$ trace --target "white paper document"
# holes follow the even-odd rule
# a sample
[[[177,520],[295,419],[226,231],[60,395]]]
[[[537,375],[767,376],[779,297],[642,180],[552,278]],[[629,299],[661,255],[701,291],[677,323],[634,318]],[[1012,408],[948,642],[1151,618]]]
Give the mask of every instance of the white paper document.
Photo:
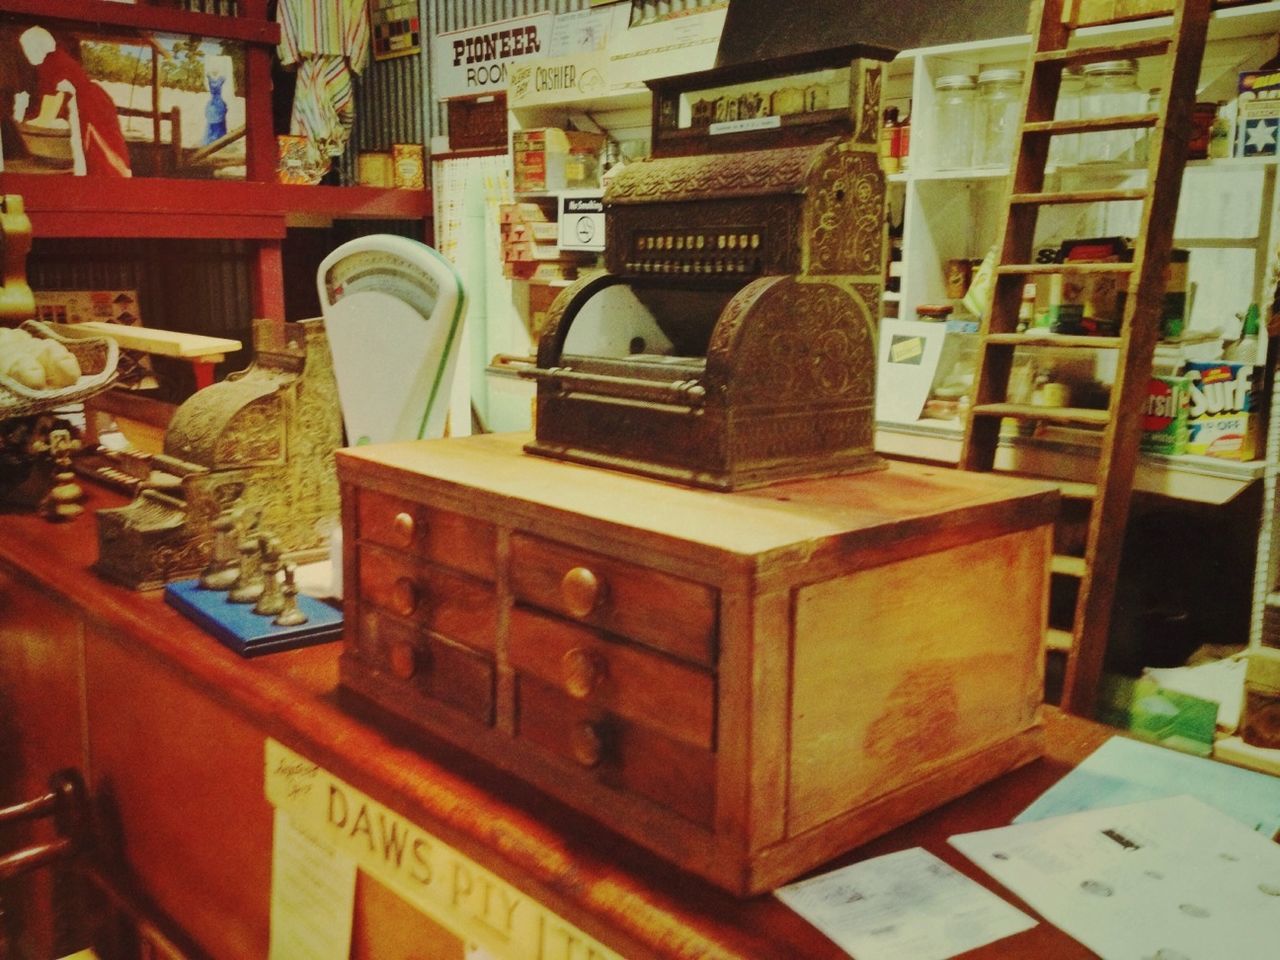
[[[284,810],[276,810],[275,815],[271,896],[269,960],[345,960],[350,956],[356,871],[354,860],[301,830]]]
[[[1123,737],[1112,737],[1014,819],[1015,823],[1187,794],[1198,798],[1269,837],[1280,833],[1280,778]]]
[[[922,848],[913,848],[855,864],[775,890],[775,895],[857,960],[942,960],[1035,926],[1035,921]]]
[[[1280,846],[1195,797],[1179,796],[1082,813],[952,837],[950,843],[1051,922],[1106,960],[1273,960],[1280,952]]]

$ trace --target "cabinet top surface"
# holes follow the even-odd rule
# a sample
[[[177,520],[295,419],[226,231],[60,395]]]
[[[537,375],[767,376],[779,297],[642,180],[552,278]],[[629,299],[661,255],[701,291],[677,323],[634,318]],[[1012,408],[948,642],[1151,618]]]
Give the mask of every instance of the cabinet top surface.
[[[338,454],[340,476],[358,483],[372,482],[410,498],[448,498],[465,502],[465,511],[492,517],[496,511],[548,510],[702,545],[732,554],[753,555],[863,532],[895,539],[971,522],[989,522],[1018,527],[1052,522],[1056,487],[1046,483],[905,463],[889,463],[888,469],[842,476],[788,481],[731,493],[703,490],[523,453],[524,434],[504,434],[387,444],[342,450]]]

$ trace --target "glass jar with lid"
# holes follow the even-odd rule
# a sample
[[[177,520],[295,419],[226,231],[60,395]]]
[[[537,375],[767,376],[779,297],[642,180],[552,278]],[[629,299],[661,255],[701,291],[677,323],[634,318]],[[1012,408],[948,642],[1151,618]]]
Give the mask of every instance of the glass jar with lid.
[[[1083,69],[1084,87],[1082,102],[1082,116],[1086,118],[1098,118],[1143,113],[1148,95],[1137,85],[1137,61],[1129,59],[1088,63]],[[1080,141],[1080,162],[1133,163],[1136,159],[1136,145],[1142,130],[1117,130],[1098,133],[1083,134]]]
[[[966,74],[953,74],[939,77],[935,82],[936,96],[934,133],[936,137],[935,159],[937,169],[953,169],[974,166],[974,132],[976,85],[974,76]]]
[[[1011,161],[1019,124],[1022,104],[1022,72],[1016,69],[998,68],[985,70],[979,73],[977,83],[979,140],[975,147],[977,165],[987,167],[1008,166]]]

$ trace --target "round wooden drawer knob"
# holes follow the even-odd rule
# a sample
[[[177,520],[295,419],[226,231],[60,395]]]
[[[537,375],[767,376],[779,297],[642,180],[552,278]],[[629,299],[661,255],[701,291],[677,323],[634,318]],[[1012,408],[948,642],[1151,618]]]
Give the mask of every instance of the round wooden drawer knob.
[[[605,674],[605,665],[601,657],[589,650],[582,648],[574,648],[564,654],[561,661],[564,690],[571,696],[578,699],[584,699],[592,693]]]
[[[572,755],[577,762],[584,767],[591,768],[596,766],[600,763],[603,756],[604,746],[603,739],[596,725],[584,722],[576,725],[570,732],[570,747]]]
[[[406,642],[396,642],[391,645],[388,651],[388,664],[393,675],[403,680],[407,680],[414,676],[419,667],[418,654],[413,645]]]
[[[390,604],[393,611],[398,614],[405,617],[411,616],[417,608],[420,600],[419,588],[411,578],[401,577],[394,582],[390,592]]]
[[[402,548],[407,549],[413,546],[417,533],[417,525],[413,516],[407,512],[398,512],[392,522],[393,535],[396,545]]]
[[[585,617],[599,606],[607,594],[607,584],[588,568],[579,566],[571,569],[562,578],[560,586],[561,597],[568,612],[575,617]]]

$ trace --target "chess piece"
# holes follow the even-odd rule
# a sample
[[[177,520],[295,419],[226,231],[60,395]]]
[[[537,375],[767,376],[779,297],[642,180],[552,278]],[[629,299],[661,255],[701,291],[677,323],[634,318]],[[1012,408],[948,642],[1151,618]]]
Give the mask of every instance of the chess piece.
[[[252,537],[241,542],[239,549],[240,558],[238,578],[228,592],[227,599],[233,603],[255,603],[262,594],[265,587],[261,561],[260,537]]]
[[[281,568],[279,539],[272,537],[263,537],[261,543],[261,557],[264,589],[253,609],[253,613],[269,616],[276,616],[284,610],[285,598],[278,578]]]
[[[202,589],[211,590],[228,590],[234,585],[239,576],[238,552],[236,548],[236,521],[231,511],[225,511],[213,520],[212,527],[214,532],[210,562],[200,576],[199,582]]]
[[[305,623],[309,620],[307,616],[299,607],[297,601],[297,589],[294,577],[295,568],[291,565],[285,568],[284,581],[282,591],[284,598],[284,607],[273,622],[279,626],[297,626]]]

